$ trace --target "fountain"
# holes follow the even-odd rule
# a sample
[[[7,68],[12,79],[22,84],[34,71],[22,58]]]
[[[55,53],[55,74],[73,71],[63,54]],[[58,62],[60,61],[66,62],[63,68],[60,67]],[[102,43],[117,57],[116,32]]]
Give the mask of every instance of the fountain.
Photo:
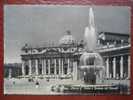
[[[81,78],[83,78],[85,83],[90,84],[99,84],[103,81],[100,81],[103,79],[104,73],[104,69],[103,62],[102,58],[99,53],[96,52],[97,39],[97,35],[94,22],[94,16],[92,8],[90,8],[89,15],[89,24],[85,29],[84,39],[85,41],[85,52],[81,55],[80,60],[80,66],[81,74]]]

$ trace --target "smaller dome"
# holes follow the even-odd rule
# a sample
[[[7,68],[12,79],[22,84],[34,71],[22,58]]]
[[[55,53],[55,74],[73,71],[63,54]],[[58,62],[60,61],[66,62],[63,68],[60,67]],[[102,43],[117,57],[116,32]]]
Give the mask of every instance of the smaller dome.
[[[67,31],[67,34],[62,37],[59,41],[59,44],[63,45],[61,44],[66,44],[70,45],[71,44],[75,44],[76,42],[75,38],[72,36],[70,31]]]

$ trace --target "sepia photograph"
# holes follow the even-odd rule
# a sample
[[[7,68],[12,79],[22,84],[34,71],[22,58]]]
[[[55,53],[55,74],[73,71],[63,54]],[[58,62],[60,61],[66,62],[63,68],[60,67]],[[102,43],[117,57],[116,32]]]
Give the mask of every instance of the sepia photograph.
[[[4,5],[4,72],[4,84],[3,86],[5,95],[72,95],[131,95],[131,50],[131,8],[127,6],[100,6],[92,5],[88,6],[74,5]]]

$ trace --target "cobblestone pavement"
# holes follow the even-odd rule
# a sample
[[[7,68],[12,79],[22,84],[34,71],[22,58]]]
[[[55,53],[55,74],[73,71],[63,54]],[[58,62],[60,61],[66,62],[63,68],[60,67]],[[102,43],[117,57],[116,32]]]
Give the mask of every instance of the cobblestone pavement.
[[[52,85],[61,84],[83,84],[83,82],[79,81],[72,81],[71,79],[63,80],[59,80],[61,79],[57,80],[53,79],[48,82],[44,79],[39,79],[38,82],[39,80],[39,85],[40,86],[36,87],[35,82],[28,82],[28,79],[4,79],[4,94],[24,94],[28,95],[29,94],[36,95],[34,94],[39,95],[56,95],[60,93],[56,93],[51,91],[51,87]],[[120,83],[127,84],[129,87],[130,81],[128,80],[108,80],[103,83],[105,84]]]

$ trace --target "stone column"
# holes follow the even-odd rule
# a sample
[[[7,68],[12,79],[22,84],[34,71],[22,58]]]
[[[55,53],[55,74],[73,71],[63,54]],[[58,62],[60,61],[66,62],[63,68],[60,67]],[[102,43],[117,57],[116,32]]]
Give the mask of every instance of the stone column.
[[[50,59],[48,59],[48,75],[50,75]]]
[[[43,65],[44,71],[45,76],[46,74],[46,60],[44,58],[43,62],[44,64],[43,63],[44,67]]]
[[[100,40],[98,38],[97,42],[99,46],[100,44]]]
[[[73,80],[77,80],[77,62],[73,62]]]
[[[25,63],[22,59],[22,74],[24,77],[25,73]]]
[[[109,58],[107,58],[106,61],[106,70],[107,78],[109,78]]]
[[[61,73],[61,59],[59,57],[59,76]]]
[[[41,59],[42,67],[42,76],[44,73],[44,61],[45,60]]]
[[[63,58],[62,60],[61,68],[62,76],[64,74],[63,67],[64,67],[63,64]]]
[[[36,75],[40,74],[38,72],[38,58],[37,60],[36,58],[35,63]]]
[[[31,59],[29,59],[29,75],[32,75],[32,68],[31,63]]]
[[[8,79],[12,78],[12,70],[13,69],[9,68],[8,78],[10,78]]]
[[[70,69],[69,62],[70,64],[70,59],[68,57],[68,62],[67,73],[68,75],[70,73]]]
[[[130,79],[130,75],[131,75],[130,73],[131,69],[130,71],[131,67],[131,59],[129,55],[128,58],[128,79]]]
[[[121,56],[120,61],[120,77],[123,78],[123,72],[124,74],[123,69],[123,56]]]
[[[116,78],[116,57],[114,57],[113,60],[113,78]]]
[[[56,69],[56,59],[54,59],[54,74],[56,75],[57,74]]]

